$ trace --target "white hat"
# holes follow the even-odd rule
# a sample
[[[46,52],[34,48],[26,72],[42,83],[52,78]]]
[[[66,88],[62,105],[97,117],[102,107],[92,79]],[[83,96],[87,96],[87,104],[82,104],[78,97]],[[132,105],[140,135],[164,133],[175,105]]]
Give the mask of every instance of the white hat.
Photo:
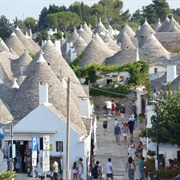
[[[132,120],[131,116],[129,119],[130,120]]]

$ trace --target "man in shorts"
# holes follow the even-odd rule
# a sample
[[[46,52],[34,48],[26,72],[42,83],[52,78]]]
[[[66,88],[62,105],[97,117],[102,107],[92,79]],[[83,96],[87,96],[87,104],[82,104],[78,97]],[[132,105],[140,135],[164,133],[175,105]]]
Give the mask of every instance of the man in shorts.
[[[52,168],[53,174],[53,180],[58,180],[58,163],[54,158],[53,160],[53,167],[52,165],[53,170]]]
[[[108,162],[106,164],[106,180],[109,180],[109,178],[112,180],[113,180],[113,171],[112,167],[111,158],[108,158]]]

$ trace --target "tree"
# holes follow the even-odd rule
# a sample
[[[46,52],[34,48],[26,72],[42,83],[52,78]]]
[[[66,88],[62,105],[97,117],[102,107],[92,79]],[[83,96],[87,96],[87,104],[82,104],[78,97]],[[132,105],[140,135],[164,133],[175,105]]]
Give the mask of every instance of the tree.
[[[41,31],[49,26],[47,24],[46,21],[46,17],[48,14],[48,9],[45,7],[44,7],[41,12],[39,16],[38,26],[40,31]]]
[[[172,12],[171,11],[169,7],[169,5],[166,0],[152,0],[152,1],[154,5],[153,4],[155,11],[156,9],[156,13],[158,17],[156,18],[159,18],[163,21],[166,17],[168,15]]]
[[[6,17],[2,15],[1,17],[0,15],[0,37],[4,40],[8,37],[9,37],[12,32],[13,32],[12,27],[9,21]]]
[[[179,91],[180,90],[172,92],[171,90],[164,94],[164,96],[161,92],[161,95],[163,95],[164,99],[163,101],[159,101],[158,103],[154,105],[154,112],[157,114],[158,112],[158,116],[154,114],[151,118],[152,126],[153,127],[145,130],[143,130],[143,134],[148,137],[149,137],[154,141],[156,141],[156,133],[158,133],[158,139],[159,143],[169,143],[173,145],[176,144],[179,146],[180,146],[180,130],[179,132],[180,126],[180,95]],[[158,119],[158,124],[157,121],[157,117]]]
[[[153,3],[146,6],[143,6],[142,10],[138,10],[132,15],[131,19],[135,22],[140,22],[142,24],[144,21],[145,16],[147,18],[149,23],[152,24],[158,23],[157,22],[159,17],[162,21],[166,18],[167,14],[168,16],[171,12],[171,11],[167,2],[165,1],[167,0],[152,0]]]
[[[102,3],[100,4],[104,5],[105,11],[105,13],[104,13],[109,24],[114,28],[120,29],[120,28],[123,24],[129,20],[130,16],[129,10],[127,10],[124,12],[122,11],[123,5],[123,1],[119,0],[102,0],[98,3]]]
[[[23,33],[24,31],[24,33],[28,31],[28,28],[27,28],[22,20],[19,20],[17,17],[13,20],[14,28],[19,27],[20,28]]]
[[[46,20],[49,27],[58,28],[59,30],[63,30],[65,32],[68,28],[68,30],[72,30],[75,27],[79,26],[81,22],[80,18],[79,17],[76,13],[70,12],[60,12],[52,14],[47,15],[47,16]]]
[[[29,29],[33,29],[32,30],[34,33],[37,29],[37,23],[36,25],[37,20],[36,20],[32,17],[27,17],[24,21],[25,26]]]
[[[177,10],[173,9],[171,10],[173,15],[177,22],[180,22],[180,8],[175,9]]]
[[[78,14],[82,22],[84,21],[88,23],[89,23],[89,18],[92,16],[90,7],[86,5],[82,2],[80,3],[81,2],[77,2],[73,3],[69,8],[69,11],[74,12]]]

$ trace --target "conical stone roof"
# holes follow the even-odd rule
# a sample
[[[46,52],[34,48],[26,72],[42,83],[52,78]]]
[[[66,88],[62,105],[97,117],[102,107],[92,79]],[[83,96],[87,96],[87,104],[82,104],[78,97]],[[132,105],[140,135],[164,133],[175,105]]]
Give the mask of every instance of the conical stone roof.
[[[18,59],[11,61],[11,68],[13,72],[15,77],[17,77],[21,75],[21,67],[25,68],[26,69],[28,65],[29,65],[32,60],[32,59],[29,54],[28,54],[26,50],[24,52]]]
[[[31,70],[21,85],[16,94],[11,105],[12,112],[13,116],[14,114],[15,120],[20,120],[33,110],[35,108],[39,105],[39,84],[40,82],[45,83],[45,81],[48,85],[48,92],[49,102],[66,117],[67,117],[67,91],[63,86],[59,79],[56,76],[50,67],[46,62],[43,57],[41,53],[40,56],[35,65]],[[74,98],[73,94],[71,91],[70,110],[70,118],[71,124],[74,129],[81,134],[85,134],[86,130],[82,120],[80,116],[79,110],[73,100]]]
[[[84,51],[84,53],[80,62],[79,61],[79,66],[83,66],[87,65],[91,63],[99,63],[99,64],[103,63],[104,59],[110,56],[110,55],[104,48],[102,49],[101,47],[94,38],[91,41],[86,47]]]
[[[73,81],[77,83],[76,85],[74,82],[71,87],[73,92],[76,96],[76,97],[83,96],[87,96],[84,91],[81,85],[77,86],[77,84],[79,84],[80,83],[79,80],[71,68],[66,61],[54,46],[54,45],[51,40],[48,40],[46,44],[42,47],[42,49],[44,53],[43,55],[47,62],[50,66],[53,71],[56,75],[58,77],[64,76],[65,77],[73,79]],[[39,55],[37,55],[30,64],[25,73],[26,76],[29,72],[32,67],[33,69],[33,64],[36,63],[37,58],[38,60]]]
[[[3,83],[0,83],[0,97],[3,101],[3,102],[9,106],[11,105],[14,95],[17,90],[16,89],[12,89]]]
[[[79,33],[78,35],[77,31],[75,27],[74,30],[71,34],[67,39],[67,42],[73,42],[73,45],[79,37]]]
[[[121,40],[119,41],[121,44],[121,50],[136,49],[136,48],[132,42],[129,36],[124,32],[121,37],[122,38],[118,40]]]
[[[65,40],[63,36],[60,40],[61,46],[62,57],[63,56],[65,56],[66,52],[66,38]]]
[[[138,32],[137,32],[136,36],[138,40],[139,47],[141,48],[144,44],[149,36],[149,35],[153,34],[157,34],[155,32],[151,27],[147,21],[147,19],[145,19],[145,21]]]
[[[15,33],[14,32],[9,36],[11,37],[8,37],[5,41],[5,42],[9,49],[11,49],[12,48],[15,53],[19,55],[19,56],[23,54],[25,49],[26,49],[22,42],[21,42]]]
[[[126,49],[128,50],[123,50],[119,51],[114,55],[105,59],[104,63],[107,65],[121,65],[125,63],[134,62],[135,62],[137,57],[136,58],[137,54],[137,49]]]
[[[2,39],[0,37],[0,52],[7,51],[5,52],[9,52],[9,49]]]
[[[86,44],[90,44],[89,43],[92,39],[92,34],[91,34],[86,31],[81,27],[79,31],[78,32],[79,36],[81,36],[83,40],[84,40]]]
[[[168,52],[161,44],[156,38],[153,34],[151,34],[143,46],[140,50],[140,59],[144,59],[145,60],[151,61],[161,57],[163,58],[170,59],[171,55],[172,54]]]
[[[77,55],[81,54],[83,50],[84,50],[87,45],[83,39],[83,37],[82,39],[79,35],[79,37],[75,43],[74,42],[74,47],[77,54]]]
[[[158,22],[154,28],[154,31],[157,32],[161,26],[162,25],[160,21],[160,18],[158,18]]]
[[[7,105],[3,102],[1,98],[0,99],[0,124],[7,124],[12,122],[13,118],[12,114],[11,114],[9,109]]]
[[[164,32],[164,28],[165,29],[167,25],[170,20],[168,17],[168,15],[165,20],[163,22],[161,26],[158,30],[158,32]]]
[[[87,26],[86,21],[83,26],[84,31],[86,31],[92,38],[93,31],[92,33],[91,29]]]
[[[101,48],[102,49],[103,49],[110,55],[112,55],[116,53],[116,52],[110,49],[105,43],[99,35],[97,32],[94,37],[94,38],[98,44]]]
[[[103,39],[102,39],[108,47],[110,49],[116,52],[120,50],[120,49],[117,45],[115,41],[113,40],[109,34],[110,33],[106,33],[106,37],[105,35]]]
[[[124,33],[124,32],[130,37],[134,37],[135,35],[135,33],[130,26],[126,23],[121,30],[120,33]]]
[[[167,22],[163,29],[162,28],[161,32],[170,32],[172,28],[173,30],[174,26],[178,29],[180,30],[180,26],[176,21],[173,16],[172,16],[169,22]]]
[[[37,51],[34,50],[34,48],[28,39],[22,32],[18,27],[15,29],[15,33],[24,46],[28,52],[36,53]]]
[[[18,58],[18,56],[13,54],[9,52],[0,52],[0,66],[1,66],[5,73],[3,73],[4,78],[3,80],[5,84],[7,84],[12,80],[13,74],[11,70],[11,61],[14,61],[10,59],[14,59]]]
[[[172,27],[173,28],[168,31],[171,32],[180,33],[180,31],[175,25]]]
[[[93,34],[99,33],[99,34],[103,32],[104,33],[106,33],[106,29],[101,21],[101,19],[100,17],[98,25],[96,26],[93,33],[95,33]]]

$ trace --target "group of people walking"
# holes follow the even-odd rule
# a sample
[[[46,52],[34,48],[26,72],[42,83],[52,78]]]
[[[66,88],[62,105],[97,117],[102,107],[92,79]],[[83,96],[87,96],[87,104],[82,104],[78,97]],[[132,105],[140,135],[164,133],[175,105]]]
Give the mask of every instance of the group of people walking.
[[[103,123],[103,135],[107,135],[107,131],[108,123],[113,119],[110,117],[114,116],[115,117],[114,124],[114,130],[113,128],[116,144],[119,145],[124,144],[126,148],[127,143],[128,144],[127,149],[128,158],[127,163],[125,168],[127,173],[128,173],[129,180],[134,180],[134,173],[137,168],[135,162],[134,163],[135,157],[137,161],[138,159],[139,169],[139,178],[142,179],[144,175],[143,173],[145,164],[143,154],[143,145],[141,141],[136,146],[133,140],[133,132],[135,128],[137,125],[138,120],[137,118],[137,114],[134,110],[134,113],[130,117],[128,122],[125,122],[125,116],[126,110],[124,104],[122,104],[119,110],[120,120],[119,122],[117,118],[116,119],[115,113],[116,109],[116,105],[114,101],[109,101],[107,98],[105,102],[106,104],[107,112],[102,119]],[[108,158],[108,161],[106,165],[106,180],[110,180],[109,179],[113,180],[113,170],[112,165],[111,158]],[[121,144],[120,139],[121,134],[123,137],[123,141]],[[95,176],[95,180],[96,178],[98,176]],[[98,162],[97,160],[96,163]]]

